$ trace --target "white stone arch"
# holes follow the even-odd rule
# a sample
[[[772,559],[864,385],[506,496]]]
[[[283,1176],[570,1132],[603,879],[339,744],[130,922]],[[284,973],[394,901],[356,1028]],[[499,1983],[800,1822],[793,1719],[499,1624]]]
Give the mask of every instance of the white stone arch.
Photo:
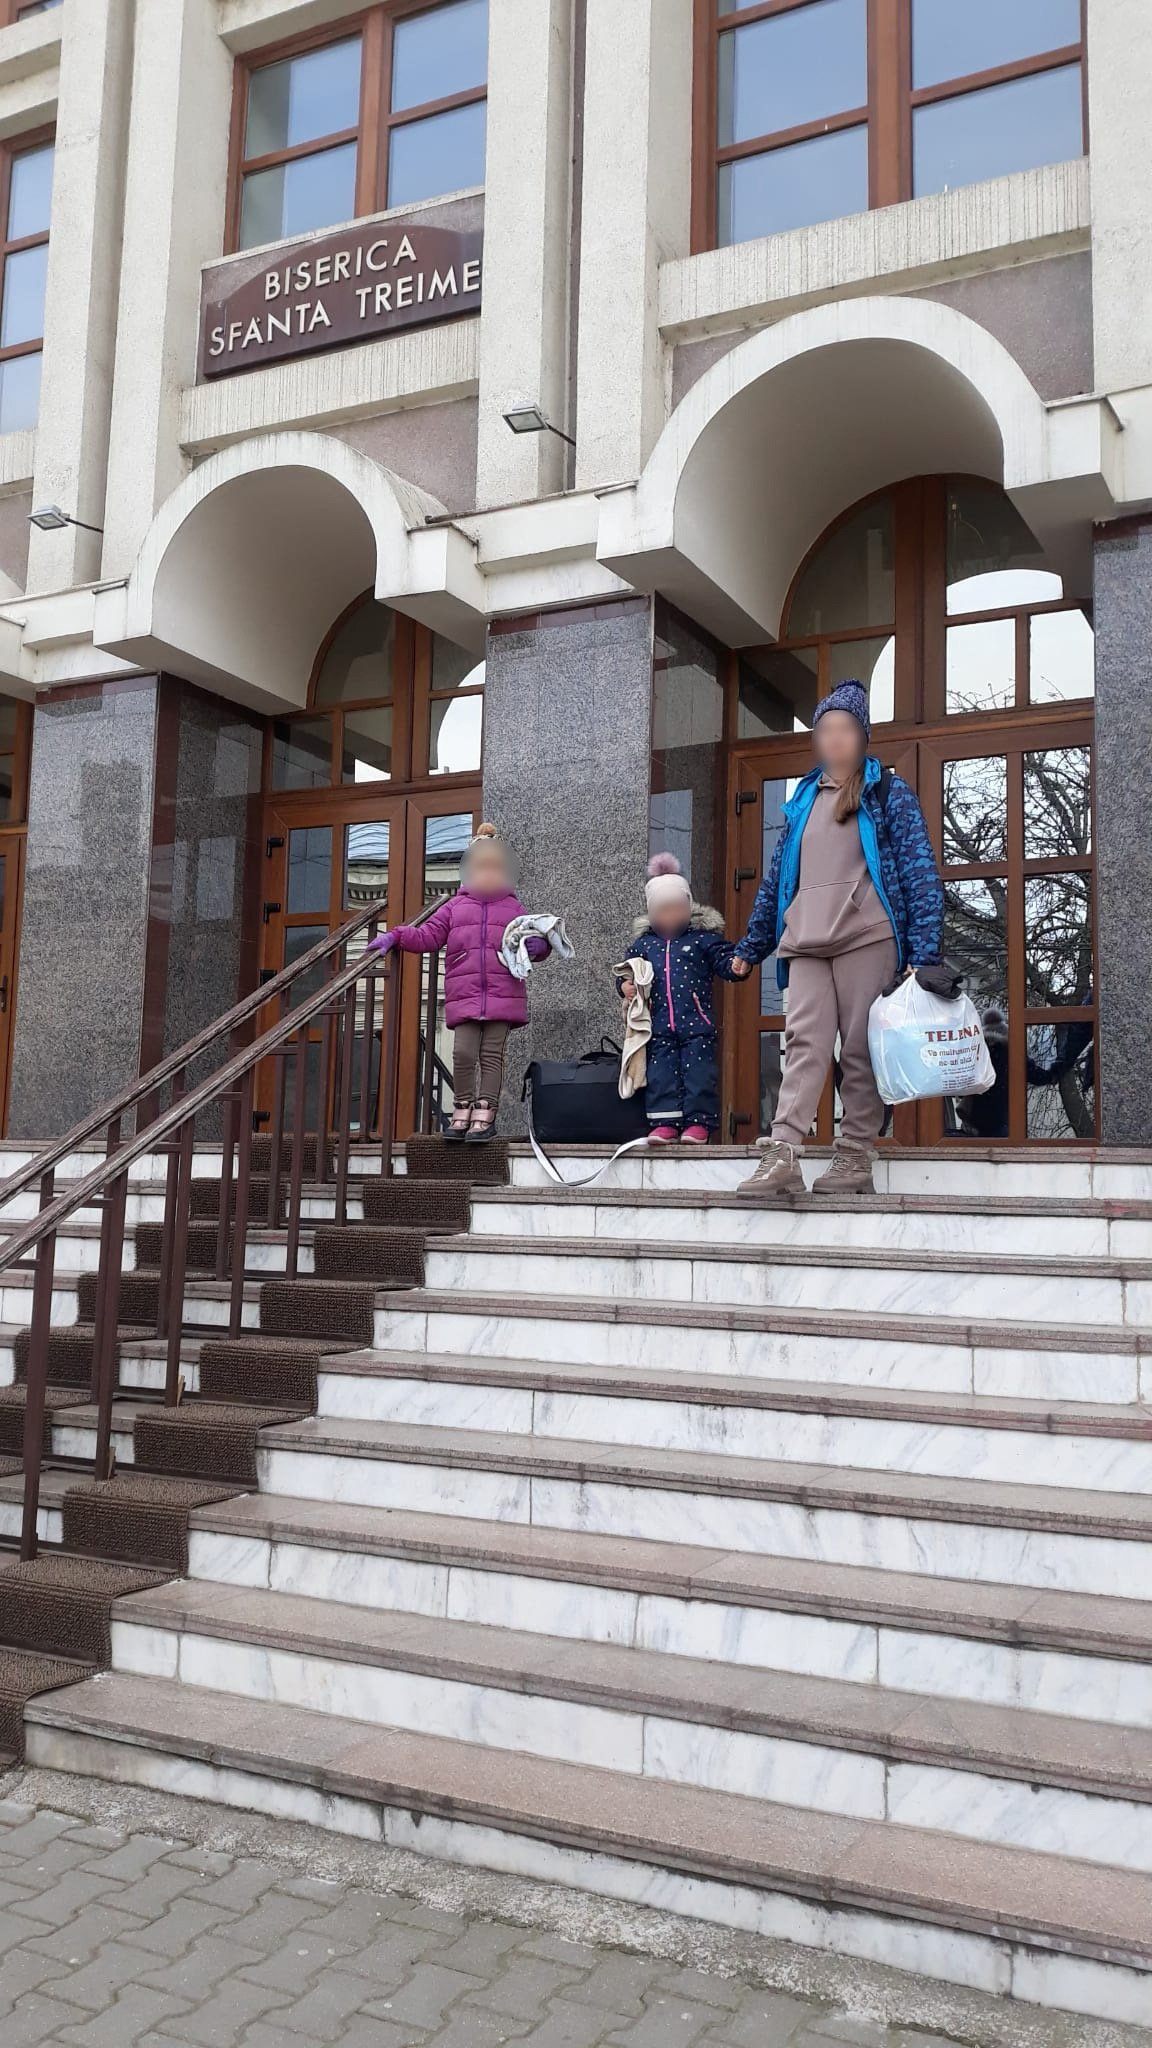
[[[1061,568],[1067,566],[1069,533],[1089,524],[1111,497],[1102,477],[1104,428],[1094,414],[1087,436],[1054,435],[1049,411],[1020,366],[996,338],[956,310],[923,298],[850,298],[795,314],[737,344],[699,378],[672,414],[634,488],[604,495],[600,510],[597,553],[606,566],[640,588],[664,593],[733,645],[776,637],[786,592],[802,558],[840,512],[872,492],[910,475],[938,472],[978,473],[1005,486]],[[1074,478],[1086,487],[1077,494],[1064,488]]]
[[[143,668],[165,668],[263,711],[302,706],[317,649],[336,616],[369,585],[378,598],[474,647],[483,643],[483,590],[470,543],[454,527],[426,524],[445,515],[438,501],[341,441],[315,432],[285,432],[257,436],[224,449],[195,467],[159,509],[126,583],[97,592],[94,644]]]

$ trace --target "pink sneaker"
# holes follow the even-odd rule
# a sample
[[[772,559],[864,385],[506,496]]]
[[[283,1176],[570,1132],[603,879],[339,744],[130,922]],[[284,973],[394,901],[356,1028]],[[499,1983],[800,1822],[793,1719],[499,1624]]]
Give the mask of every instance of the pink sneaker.
[[[679,1127],[666,1124],[657,1124],[650,1130],[647,1141],[649,1145],[664,1146],[678,1143],[680,1136]]]
[[[686,1144],[705,1145],[709,1142],[710,1134],[708,1128],[700,1124],[692,1124],[685,1128],[682,1134],[682,1142]]]

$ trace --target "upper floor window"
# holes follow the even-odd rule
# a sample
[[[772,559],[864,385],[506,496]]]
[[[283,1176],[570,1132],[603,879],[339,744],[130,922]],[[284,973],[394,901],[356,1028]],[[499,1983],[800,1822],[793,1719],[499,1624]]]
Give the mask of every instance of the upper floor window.
[[[1080,156],[1086,145],[1083,0],[815,0],[699,0],[698,60],[705,67],[701,103],[709,107],[710,129],[698,160],[695,246],[728,244]]]
[[[488,0],[442,0],[436,5],[388,0],[335,31],[306,35],[242,64],[236,152],[239,168],[232,203],[230,246],[244,249],[484,183]]]
[[[4,226],[0,291],[0,433],[34,428],[38,416],[54,150],[53,142],[42,139],[31,146],[7,145],[0,154],[0,213]]]

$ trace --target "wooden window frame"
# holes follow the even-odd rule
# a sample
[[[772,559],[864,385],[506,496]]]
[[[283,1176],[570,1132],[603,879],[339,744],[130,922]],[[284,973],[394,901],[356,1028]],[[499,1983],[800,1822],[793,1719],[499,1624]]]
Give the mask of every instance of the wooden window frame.
[[[392,47],[394,26],[406,16],[434,11],[452,0],[379,0],[374,4],[331,23],[260,48],[237,58],[234,75],[225,253],[238,253],[244,183],[248,175],[353,142],[357,149],[354,219],[359,219],[387,210],[390,143],[393,130],[488,99],[488,83],[395,112],[391,109]],[[361,39],[360,101],[356,126],[251,159],[244,154],[249,85],[254,73],[272,64],[354,38]]]
[[[36,247],[49,245],[51,236],[51,218],[47,228],[32,235],[9,240],[7,233],[13,162],[18,158],[55,144],[55,128],[49,127],[5,139],[0,145],[0,233],[0,319],[3,313],[6,266],[8,257]],[[44,336],[42,331],[38,337],[0,347],[0,365],[20,357],[43,353]]]
[[[14,25],[19,21],[35,18],[38,14],[54,11],[60,6],[62,0],[56,0],[56,7],[37,6],[34,0],[0,0],[0,27]]]
[[[817,0],[760,0],[733,13],[720,14],[720,0],[695,0],[693,115],[694,145],[692,224],[693,254],[718,247],[718,171],[722,164],[766,154],[780,148],[860,126],[867,129],[870,210],[913,198],[913,118],[917,108],[1080,63],[1085,154],[1088,148],[1087,0],[1080,0],[1081,36],[1077,43],[917,90],[912,85],[912,0],[866,0],[868,101],[860,107],[721,147],[717,132],[718,56],[721,36],[754,23],[802,10]]]

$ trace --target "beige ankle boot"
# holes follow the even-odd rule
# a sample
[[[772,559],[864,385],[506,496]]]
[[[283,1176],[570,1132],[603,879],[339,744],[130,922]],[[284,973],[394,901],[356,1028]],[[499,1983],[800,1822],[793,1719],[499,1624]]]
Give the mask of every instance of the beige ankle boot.
[[[764,1148],[763,1157],[750,1177],[739,1185],[738,1192],[751,1198],[766,1200],[792,1199],[805,1193],[805,1186],[798,1162],[797,1148],[780,1141],[770,1141]]]
[[[875,1194],[872,1164],[873,1155],[868,1148],[837,1140],[830,1166],[813,1184],[813,1193],[828,1196]]]

